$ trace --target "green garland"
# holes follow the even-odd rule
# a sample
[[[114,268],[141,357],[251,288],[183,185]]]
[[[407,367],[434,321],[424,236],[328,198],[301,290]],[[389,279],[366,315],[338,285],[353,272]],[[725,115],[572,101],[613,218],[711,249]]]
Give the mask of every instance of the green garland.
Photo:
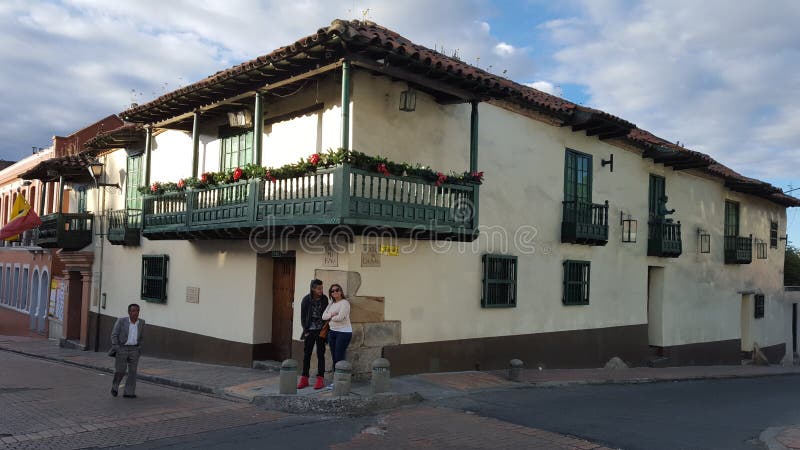
[[[176,182],[155,182],[150,186],[139,187],[139,192],[143,194],[159,195],[168,192],[179,192],[188,189],[200,189],[254,179],[273,181],[294,178],[315,172],[320,169],[329,168],[346,163],[356,168],[388,175],[403,176],[415,176],[433,182],[437,187],[444,183],[453,184],[481,184],[483,180],[483,172],[469,172],[444,174],[418,164],[397,163],[380,156],[372,156],[359,152],[341,149],[312,155],[293,164],[288,164],[278,168],[266,167],[250,163],[234,169],[217,172],[205,172],[199,178],[195,177],[184,178]]]

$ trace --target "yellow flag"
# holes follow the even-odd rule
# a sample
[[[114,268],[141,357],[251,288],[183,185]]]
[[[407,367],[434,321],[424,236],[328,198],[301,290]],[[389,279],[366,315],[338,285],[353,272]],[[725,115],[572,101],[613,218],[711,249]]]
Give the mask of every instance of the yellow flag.
[[[27,214],[31,207],[22,195],[17,194],[11,210],[10,222],[19,216],[23,216]],[[5,239],[7,241],[18,241],[21,235],[17,234],[12,236]]]

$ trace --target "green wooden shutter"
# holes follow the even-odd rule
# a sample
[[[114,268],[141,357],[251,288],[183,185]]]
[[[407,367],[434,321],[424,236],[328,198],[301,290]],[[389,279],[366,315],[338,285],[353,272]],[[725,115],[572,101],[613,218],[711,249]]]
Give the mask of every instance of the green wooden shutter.
[[[725,203],[725,236],[739,236],[739,204],[735,202],[727,201]]]
[[[481,306],[486,308],[497,307],[512,307],[516,306],[517,278],[517,257],[509,255],[494,255],[486,254],[482,256],[483,268],[483,293],[481,301]]]
[[[563,264],[564,271],[562,304],[567,305],[589,305],[590,281],[590,262],[584,261],[566,260]]]
[[[141,293],[141,299],[147,301],[161,303],[165,303],[167,299],[167,281],[168,255],[142,255],[142,262]]]

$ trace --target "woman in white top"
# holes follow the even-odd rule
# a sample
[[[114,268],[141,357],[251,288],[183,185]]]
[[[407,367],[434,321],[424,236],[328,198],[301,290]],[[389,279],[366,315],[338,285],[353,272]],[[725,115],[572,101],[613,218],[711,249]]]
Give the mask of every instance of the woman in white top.
[[[330,320],[329,324],[330,330],[328,334],[328,341],[332,354],[334,369],[337,362],[345,359],[346,355],[346,351],[352,337],[352,328],[350,320],[350,304],[344,295],[342,288],[339,284],[332,284],[329,289],[329,298],[333,301],[329,303],[322,316],[322,320]]]

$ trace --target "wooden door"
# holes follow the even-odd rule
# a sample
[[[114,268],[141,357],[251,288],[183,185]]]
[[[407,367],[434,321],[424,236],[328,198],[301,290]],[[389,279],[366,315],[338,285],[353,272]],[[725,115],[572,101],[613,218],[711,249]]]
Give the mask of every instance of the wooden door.
[[[272,325],[272,340],[276,360],[281,361],[290,357],[291,353],[293,310],[292,304],[294,297],[295,269],[295,260],[290,258],[276,258],[273,265],[273,302]]]

